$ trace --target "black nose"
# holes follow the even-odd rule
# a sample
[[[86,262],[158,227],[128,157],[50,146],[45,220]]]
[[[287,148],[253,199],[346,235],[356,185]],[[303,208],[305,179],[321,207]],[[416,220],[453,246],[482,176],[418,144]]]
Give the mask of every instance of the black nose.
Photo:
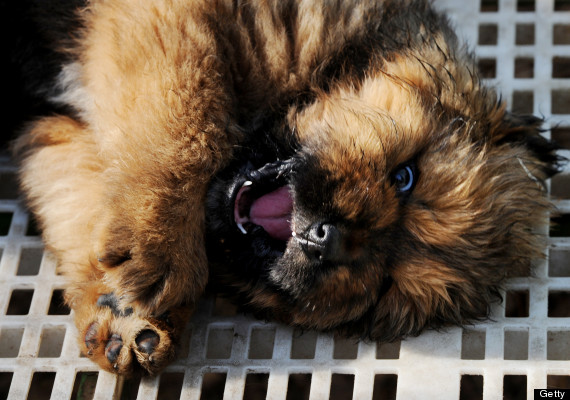
[[[334,261],[338,259],[341,253],[341,233],[334,224],[318,222],[310,226],[304,233],[301,240],[301,245],[308,258],[313,261]]]

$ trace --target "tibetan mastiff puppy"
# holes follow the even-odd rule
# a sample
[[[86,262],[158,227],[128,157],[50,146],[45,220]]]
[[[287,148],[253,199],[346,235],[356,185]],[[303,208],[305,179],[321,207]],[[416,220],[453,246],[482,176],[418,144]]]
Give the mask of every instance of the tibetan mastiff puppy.
[[[64,298],[74,312],[81,350],[103,368],[120,374],[157,373],[174,357],[174,345],[208,281],[245,309],[259,316],[308,329],[329,330],[385,342],[420,333],[424,328],[463,323],[486,317],[505,277],[528,272],[532,259],[540,256],[543,244],[533,228],[543,222],[551,208],[543,182],[558,169],[555,147],[541,136],[540,119],[509,113],[495,91],[483,85],[473,57],[455,36],[448,21],[425,0],[92,0],[67,11],[38,1],[34,9],[46,50],[46,77],[33,88],[57,111],[31,122],[12,147],[19,160],[23,193],[42,230],[46,246],[57,258],[59,270],[69,279]]]

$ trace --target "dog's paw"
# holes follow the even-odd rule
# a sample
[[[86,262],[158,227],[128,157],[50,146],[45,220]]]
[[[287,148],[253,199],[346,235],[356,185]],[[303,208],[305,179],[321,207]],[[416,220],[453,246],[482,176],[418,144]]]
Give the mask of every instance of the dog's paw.
[[[134,307],[121,308],[118,298],[112,293],[107,293],[99,296],[94,304],[87,304],[76,309],[76,322],[79,332],[79,342],[82,352],[104,369],[124,376],[139,375],[157,375],[175,356],[175,345],[189,317],[191,307],[180,307],[174,308],[159,316],[145,317],[139,315]]]
[[[203,239],[194,233],[177,237],[179,230],[174,228],[170,230],[170,236],[160,231],[160,227],[167,224],[160,221],[149,225],[131,223],[131,228],[117,228],[125,225],[114,219],[112,224],[108,224],[100,238],[95,242],[94,261],[97,270],[102,271],[104,284],[116,295],[117,309],[127,310],[129,306],[136,308],[143,315],[160,315],[180,304],[193,303],[202,295],[208,278],[208,271]],[[197,227],[196,232],[202,232]]]

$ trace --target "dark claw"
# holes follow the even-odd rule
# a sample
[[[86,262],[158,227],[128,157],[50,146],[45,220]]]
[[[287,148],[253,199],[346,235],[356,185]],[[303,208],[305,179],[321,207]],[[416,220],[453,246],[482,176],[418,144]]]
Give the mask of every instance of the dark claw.
[[[147,329],[140,332],[135,341],[138,347],[138,350],[147,354],[151,354],[155,350],[159,343],[160,339],[158,335],[153,331],[149,329]]]
[[[111,363],[115,363],[123,346],[123,342],[121,337],[117,334],[113,334],[105,347],[105,354],[107,358]]]
[[[97,333],[99,326],[98,322],[94,322],[89,325],[89,326],[86,331],[84,339],[86,347],[89,349],[89,352],[98,345],[97,340]]]

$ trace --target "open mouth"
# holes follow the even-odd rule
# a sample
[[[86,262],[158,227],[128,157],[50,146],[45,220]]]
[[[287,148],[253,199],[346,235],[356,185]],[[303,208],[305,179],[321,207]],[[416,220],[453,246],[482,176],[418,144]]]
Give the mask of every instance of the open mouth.
[[[291,169],[291,161],[286,161],[267,164],[261,168],[247,173],[246,180],[235,188],[233,207],[233,219],[237,229],[244,234],[250,234],[258,225],[271,237],[277,240],[286,241],[292,236],[291,217],[293,210],[293,201],[288,180]]]

